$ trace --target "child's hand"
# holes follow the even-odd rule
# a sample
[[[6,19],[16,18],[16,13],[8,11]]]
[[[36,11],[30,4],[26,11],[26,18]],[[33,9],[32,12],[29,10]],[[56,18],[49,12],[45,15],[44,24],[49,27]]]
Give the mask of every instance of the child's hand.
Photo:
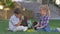
[[[16,26],[21,26],[18,24],[16,24]]]
[[[37,29],[40,29],[44,27],[42,27],[37,27]]]
[[[40,25],[36,25],[33,27],[38,27]]]
[[[39,28],[36,26],[34,26],[34,29],[37,30]]]
[[[40,27],[37,27],[37,29],[40,29]]]
[[[36,27],[38,26],[33,26]]]
[[[20,22],[22,21],[18,22],[19,23],[15,25],[17,26],[20,26],[21,23]]]
[[[40,28],[45,28],[45,26],[41,26]]]
[[[21,16],[21,20],[24,20],[24,16]]]

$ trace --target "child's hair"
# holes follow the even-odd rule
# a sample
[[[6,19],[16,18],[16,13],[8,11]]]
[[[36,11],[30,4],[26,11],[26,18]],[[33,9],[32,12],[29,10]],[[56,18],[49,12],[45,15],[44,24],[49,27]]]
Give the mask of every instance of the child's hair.
[[[47,4],[43,4],[45,5],[41,5],[41,7],[39,8],[46,9],[46,13],[50,16],[50,12],[49,8]]]
[[[19,8],[16,8],[14,11],[15,14],[21,14],[21,12]]]

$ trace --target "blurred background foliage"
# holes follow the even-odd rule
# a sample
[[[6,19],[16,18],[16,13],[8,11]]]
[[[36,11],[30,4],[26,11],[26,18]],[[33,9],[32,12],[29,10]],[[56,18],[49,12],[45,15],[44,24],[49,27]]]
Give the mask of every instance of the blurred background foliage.
[[[58,5],[56,4],[56,0],[49,0],[49,4],[50,3],[54,5],[59,8],[60,8],[60,5]]]
[[[6,15],[7,15],[7,19],[9,19],[10,17],[13,14],[14,9],[19,8],[25,17],[25,16],[29,19],[31,18],[32,19],[34,17],[33,12],[31,10],[26,9],[25,7],[22,6],[23,6],[16,3],[16,2],[12,2],[12,0],[0,0],[0,4],[3,4],[4,5],[4,8],[10,8],[10,10],[8,10]],[[4,11],[6,12],[5,10],[4,11],[2,11],[3,13]],[[2,17],[0,16],[2,18]],[[25,9],[24,8],[25,8]],[[24,10],[23,9],[24,9]]]
[[[36,1],[35,2],[38,0],[26,0],[29,1],[34,1],[32,2]]]
[[[11,1],[13,0],[0,0],[0,2],[4,4],[5,6],[10,7],[14,7],[14,2]]]

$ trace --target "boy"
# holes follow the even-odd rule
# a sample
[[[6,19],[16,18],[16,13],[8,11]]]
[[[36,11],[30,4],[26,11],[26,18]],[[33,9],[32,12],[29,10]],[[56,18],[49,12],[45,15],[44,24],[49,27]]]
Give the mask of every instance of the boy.
[[[45,31],[50,32],[49,21],[49,16],[47,10],[48,10],[46,5],[42,5],[41,9],[39,10],[41,10],[40,14],[41,14],[39,22],[36,26],[35,24],[35,28],[36,28],[41,31]]]
[[[9,21],[9,30],[14,32],[15,31],[27,31],[28,27],[25,27],[20,25],[23,19],[22,17],[20,21],[21,14],[20,10],[18,8],[16,9],[15,9],[13,17],[12,15]]]

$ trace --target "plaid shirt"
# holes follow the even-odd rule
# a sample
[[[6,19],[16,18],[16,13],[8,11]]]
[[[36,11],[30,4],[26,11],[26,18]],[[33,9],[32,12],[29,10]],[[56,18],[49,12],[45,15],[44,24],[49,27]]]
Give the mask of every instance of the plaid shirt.
[[[49,22],[49,16],[47,15],[45,16],[40,16],[40,23],[39,21],[40,25],[41,26],[47,26]]]

